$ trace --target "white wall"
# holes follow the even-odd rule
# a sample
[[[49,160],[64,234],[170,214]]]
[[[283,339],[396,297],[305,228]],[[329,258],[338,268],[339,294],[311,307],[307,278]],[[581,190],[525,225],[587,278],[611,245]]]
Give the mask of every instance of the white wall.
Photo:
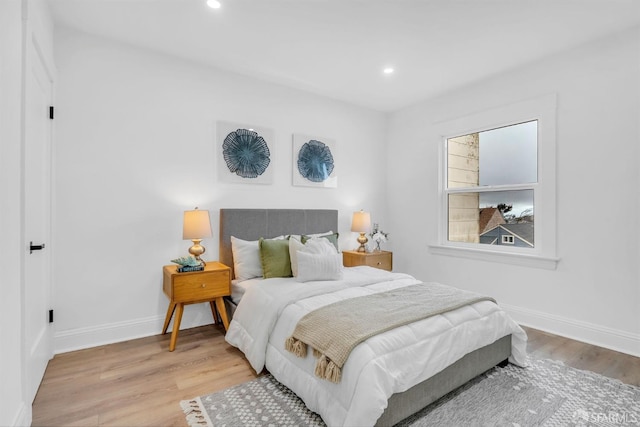
[[[21,261],[22,245],[20,231],[22,222],[20,181],[21,147],[21,122],[22,36],[22,24],[21,1],[14,0],[0,2],[0,195],[0,264],[3,307],[0,311],[0,340],[1,344],[0,361],[0,426],[22,424],[27,417],[27,406],[23,398],[21,349],[22,345],[21,334],[22,330],[21,315]]]
[[[204,259],[217,259],[219,208],[243,207],[266,208],[338,208],[342,248],[356,247],[355,236],[349,232],[352,211],[364,208],[384,224],[386,207],[385,115],[316,96],[171,58],[67,29],[57,29],[55,42],[58,76],[56,114],[54,236],[54,287],[56,319],[56,352],[160,332],[168,301],[162,292],[161,267],[175,257],[186,254],[191,242],[181,240],[182,212],[195,206],[211,211],[214,236],[202,243],[207,249]],[[215,126],[217,119],[271,128],[274,132],[273,185],[222,184],[216,177]],[[337,140],[338,189],[292,187],[292,134],[298,132]],[[211,313],[203,304],[186,308],[182,327],[211,323]]]
[[[640,280],[637,264],[640,258],[638,238],[640,135],[638,118],[640,111],[640,30],[636,28],[469,86],[390,115],[388,144],[388,192],[390,226],[395,242],[394,266],[425,280],[437,281],[493,295],[522,323],[581,340],[640,355]],[[559,263],[557,270],[553,271],[436,255],[429,252],[427,245],[437,243],[439,140],[434,123],[557,92],[557,234]]]

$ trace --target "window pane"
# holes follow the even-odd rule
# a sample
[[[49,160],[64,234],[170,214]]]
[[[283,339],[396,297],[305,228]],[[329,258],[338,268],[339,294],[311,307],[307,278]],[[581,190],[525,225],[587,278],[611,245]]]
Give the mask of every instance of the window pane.
[[[523,184],[537,182],[537,121],[523,123],[447,139],[447,172],[448,188],[470,187],[496,185]]]
[[[449,224],[448,240],[454,242],[464,242],[534,248],[534,231],[533,190],[517,190],[515,191],[502,191],[475,193],[473,192],[450,194],[448,202],[449,206],[448,219]]]

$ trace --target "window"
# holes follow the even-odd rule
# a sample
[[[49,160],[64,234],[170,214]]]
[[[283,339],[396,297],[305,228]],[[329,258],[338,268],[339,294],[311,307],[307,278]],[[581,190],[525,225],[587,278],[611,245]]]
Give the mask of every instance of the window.
[[[512,235],[503,235],[502,238],[502,243],[505,244],[514,244],[514,236]]]
[[[448,240],[452,242],[461,242],[487,244],[495,244],[497,230],[496,226],[503,224],[521,224],[520,228],[531,228],[527,233],[533,237],[535,217],[534,202],[537,180],[537,120],[526,122],[489,130],[448,138],[446,142],[447,182],[444,190],[448,198]],[[504,235],[501,243],[514,243],[506,240]]]
[[[432,253],[535,266],[543,268],[556,268],[555,159],[555,119],[556,103],[555,94],[536,99],[493,109],[438,124],[442,139],[439,238],[438,243],[430,245]]]

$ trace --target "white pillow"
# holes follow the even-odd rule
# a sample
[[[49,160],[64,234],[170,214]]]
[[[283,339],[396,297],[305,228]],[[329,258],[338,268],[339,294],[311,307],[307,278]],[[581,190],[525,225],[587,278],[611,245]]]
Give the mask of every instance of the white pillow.
[[[330,235],[335,233],[331,230],[326,232],[313,234],[305,234],[305,236],[313,238],[316,237],[318,237]],[[302,237],[302,235],[298,235],[291,235],[288,237],[293,238],[294,238],[300,241],[301,241]]]
[[[298,274],[298,269],[297,252],[305,247],[305,246],[301,241],[297,239],[293,236],[289,240],[289,250],[291,266],[292,273],[295,278]]]
[[[342,277],[342,256],[335,252],[335,247],[333,253],[325,254],[319,254],[307,253],[304,249],[297,252],[297,266],[298,272],[297,281],[302,282],[328,280],[340,280]],[[305,246],[309,245],[308,241]],[[332,247],[333,245],[329,242]]]
[[[337,251],[334,245],[328,240],[324,238],[314,238],[307,240],[306,244],[304,244],[295,237],[297,236],[290,236],[289,243],[289,252],[293,277],[298,277],[298,252],[302,251],[309,254],[326,255],[335,255]]]
[[[307,253],[316,254],[336,254],[337,250],[335,246],[328,239],[320,237],[315,237],[307,240],[302,250]]]
[[[263,271],[260,259],[260,255],[258,241],[247,241],[231,236],[231,242],[234,266],[234,271],[235,279],[241,281],[263,276]]]
[[[241,281],[251,279],[257,277],[263,277],[263,271],[260,256],[259,241],[247,241],[231,236],[231,242],[234,266],[234,275],[236,280]],[[287,236],[282,235],[273,238],[272,240],[282,240],[287,238]]]

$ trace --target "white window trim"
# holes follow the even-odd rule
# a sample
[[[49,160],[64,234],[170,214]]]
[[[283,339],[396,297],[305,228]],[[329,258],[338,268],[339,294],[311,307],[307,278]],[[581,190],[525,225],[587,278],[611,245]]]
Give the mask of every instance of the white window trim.
[[[436,127],[441,138],[439,162],[439,190],[440,198],[439,209],[438,242],[429,245],[430,251],[435,254],[468,258],[550,269],[555,269],[559,260],[556,254],[556,94],[550,94],[545,96],[483,111],[436,124]],[[452,191],[444,192],[447,177],[446,162],[446,142],[449,138],[481,131],[503,127],[534,120],[538,120],[538,182],[534,184],[522,184],[523,189],[535,187],[534,205],[535,219],[534,238],[535,248],[522,248],[499,245],[484,245],[480,244],[448,241],[448,195]],[[497,191],[502,186],[482,186],[478,191]],[[515,188],[510,185],[509,189]]]

